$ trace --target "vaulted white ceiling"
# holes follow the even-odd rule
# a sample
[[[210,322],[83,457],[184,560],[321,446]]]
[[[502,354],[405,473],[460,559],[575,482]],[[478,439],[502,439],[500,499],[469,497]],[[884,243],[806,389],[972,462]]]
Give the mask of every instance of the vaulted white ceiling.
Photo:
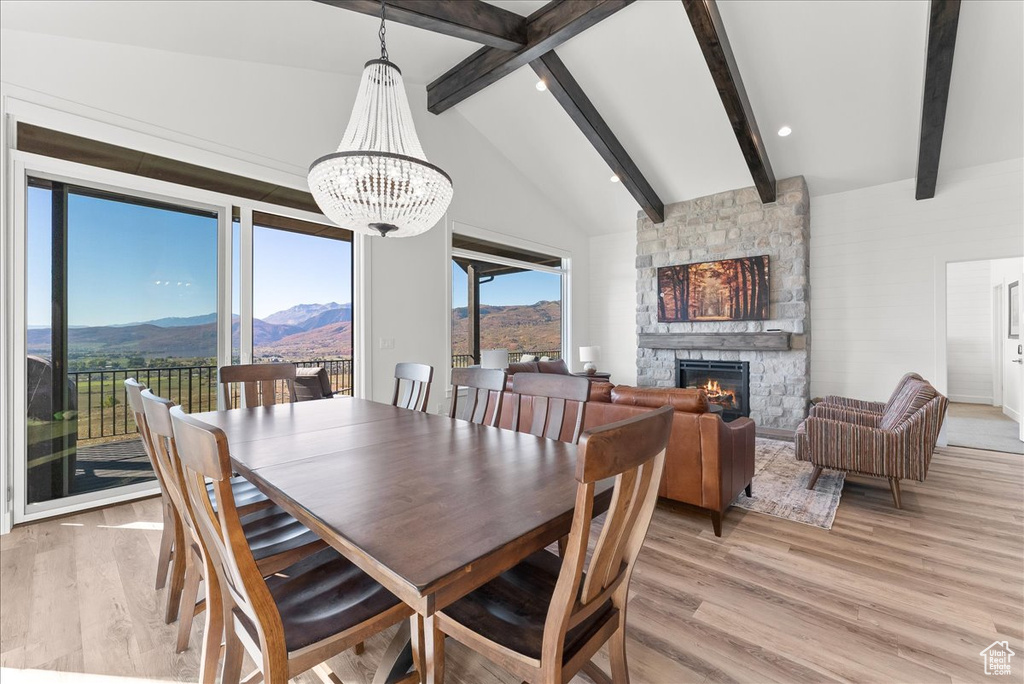
[[[912,178],[916,172],[928,13],[928,2],[722,0],[718,4],[776,177],[804,175],[814,196]],[[562,45],[557,51],[665,204],[753,184],[680,1],[640,0]],[[377,52],[377,19],[311,2],[2,2],[0,9],[2,27],[232,59],[354,74]],[[580,225],[597,235],[631,228],[638,206],[622,185],[609,182],[612,173],[549,93],[535,90],[536,75],[526,66],[458,105],[456,109],[547,195],[577,217]],[[954,169],[1024,156],[1024,2],[975,0],[962,5],[939,175]],[[388,24],[389,51],[411,84],[425,85],[479,47],[475,44],[401,25]],[[535,0],[492,2],[525,16],[545,3]],[[781,125],[791,126],[794,134],[784,139],[775,133]]]

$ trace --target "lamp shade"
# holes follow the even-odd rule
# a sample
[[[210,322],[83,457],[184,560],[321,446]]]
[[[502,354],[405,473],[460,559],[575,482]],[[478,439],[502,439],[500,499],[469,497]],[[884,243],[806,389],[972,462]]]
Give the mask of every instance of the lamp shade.
[[[580,361],[584,363],[591,362],[599,362],[601,359],[601,346],[584,346],[579,348]]]
[[[481,350],[481,367],[487,369],[495,369],[504,370],[508,367],[509,361],[509,353],[507,349],[495,349],[491,350]]]

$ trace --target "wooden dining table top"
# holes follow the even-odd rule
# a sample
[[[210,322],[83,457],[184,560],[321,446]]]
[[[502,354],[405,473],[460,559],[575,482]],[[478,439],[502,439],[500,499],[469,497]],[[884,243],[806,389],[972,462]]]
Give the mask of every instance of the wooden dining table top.
[[[577,485],[575,478],[576,447],[569,444],[360,399],[343,397],[333,399],[195,414],[197,418],[224,430],[235,469],[325,540],[423,615],[428,615],[566,534],[570,528]],[[595,508],[607,507],[611,483],[603,485]]]

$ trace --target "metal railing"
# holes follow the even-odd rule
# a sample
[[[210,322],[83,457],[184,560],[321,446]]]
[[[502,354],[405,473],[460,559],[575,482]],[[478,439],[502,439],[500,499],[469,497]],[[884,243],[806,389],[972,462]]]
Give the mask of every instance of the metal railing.
[[[561,359],[561,354],[560,350],[547,350],[543,351],[525,351],[509,352],[509,363],[519,362],[524,354],[532,354],[538,359],[544,356],[548,356],[552,360]],[[473,356],[469,354],[452,354],[452,368],[467,368],[475,363]]]
[[[78,439],[82,440],[114,437],[135,434],[137,429],[125,396],[124,381],[132,377],[144,384],[159,396],[172,400],[190,413],[214,410],[217,406],[217,365],[153,368],[136,368],[70,372],[69,379],[75,383],[77,398]],[[352,359],[327,359],[323,360],[294,362],[297,367],[325,367],[335,393],[352,395]]]

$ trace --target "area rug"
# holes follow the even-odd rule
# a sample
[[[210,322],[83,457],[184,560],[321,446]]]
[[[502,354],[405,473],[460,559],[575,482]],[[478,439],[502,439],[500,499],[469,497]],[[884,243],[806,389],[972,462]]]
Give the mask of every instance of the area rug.
[[[756,442],[755,469],[752,485],[752,497],[748,497],[742,492],[732,504],[737,507],[830,530],[839,504],[846,473],[826,469],[822,471],[814,490],[806,490],[813,468],[810,463],[796,460],[793,442],[757,438]]]

